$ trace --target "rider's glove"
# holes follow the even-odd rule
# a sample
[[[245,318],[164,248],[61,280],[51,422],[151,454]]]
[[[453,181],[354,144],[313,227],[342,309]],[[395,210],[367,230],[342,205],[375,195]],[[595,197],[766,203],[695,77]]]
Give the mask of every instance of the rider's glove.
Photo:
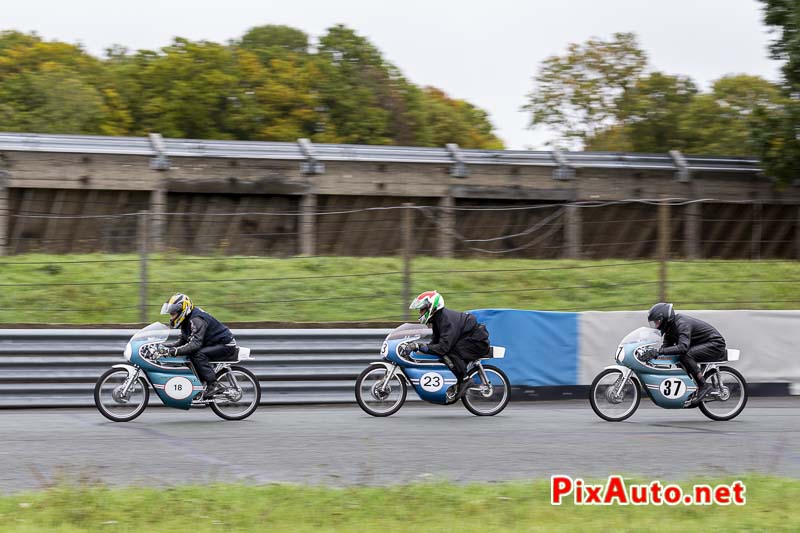
[[[416,351],[420,353],[427,353],[428,351],[428,346],[425,344],[419,344],[417,345],[417,349]]]
[[[162,357],[173,357],[177,355],[177,348],[164,346],[163,345],[158,348],[158,355]]]
[[[641,361],[646,363],[650,361],[658,356],[658,350],[652,346],[647,348],[643,349],[639,358]]]
[[[415,342],[411,342],[403,345],[401,349],[401,353],[403,356],[407,356],[411,354],[413,352],[418,351],[419,347],[419,345]]]

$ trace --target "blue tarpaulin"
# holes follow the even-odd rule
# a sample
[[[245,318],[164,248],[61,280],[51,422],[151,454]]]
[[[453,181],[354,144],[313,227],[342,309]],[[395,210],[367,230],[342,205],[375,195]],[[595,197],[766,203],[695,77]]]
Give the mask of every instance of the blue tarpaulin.
[[[578,383],[578,313],[532,311],[497,309],[483,309],[470,311],[480,323],[486,324],[492,346],[504,346],[506,350],[504,359],[494,359],[490,363],[502,369],[507,375],[512,386],[547,386],[574,385]]]

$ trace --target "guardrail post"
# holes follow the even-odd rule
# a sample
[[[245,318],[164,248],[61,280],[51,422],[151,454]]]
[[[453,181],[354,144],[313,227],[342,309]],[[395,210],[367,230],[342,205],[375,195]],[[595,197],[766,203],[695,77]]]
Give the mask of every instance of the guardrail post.
[[[10,222],[9,221],[9,195],[4,171],[0,171],[0,256],[4,256],[8,254]]]
[[[660,266],[659,273],[659,301],[664,302],[667,300],[667,267],[669,256],[671,236],[670,205],[666,199],[662,199],[659,204],[658,213],[658,246]]]
[[[299,231],[298,235],[299,239],[298,246],[300,254],[306,256],[312,256],[316,255],[316,221],[317,195],[309,193],[303,195],[300,200],[300,210]]]
[[[410,320],[410,315],[408,307],[411,300],[411,263],[413,255],[413,226],[414,204],[410,203],[403,203],[403,218],[403,285],[402,289],[403,309],[403,316],[406,321]]]
[[[439,201],[439,217],[437,218],[438,232],[438,244],[437,256],[445,258],[453,258],[454,247],[455,215],[453,210],[454,204],[454,198],[449,195],[445,195]]]
[[[568,259],[580,259],[581,255],[582,239],[582,214],[579,207],[575,205],[567,205],[565,208],[564,229],[565,247],[564,256]]]
[[[139,285],[140,315],[140,323],[147,323],[148,263],[148,249],[149,233],[148,235],[149,225],[148,220],[150,215],[149,211],[140,211],[138,214],[138,229],[137,234],[139,243],[140,265],[140,281]]]

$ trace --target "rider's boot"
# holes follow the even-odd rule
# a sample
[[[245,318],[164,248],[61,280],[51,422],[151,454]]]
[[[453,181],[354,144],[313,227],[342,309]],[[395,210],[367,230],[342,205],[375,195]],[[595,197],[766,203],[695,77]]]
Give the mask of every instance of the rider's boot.
[[[465,376],[460,382],[456,384],[451,386],[446,393],[448,401],[454,402],[463,397],[473,384],[473,380],[469,376]]]
[[[204,398],[208,399],[209,398],[225,389],[226,388],[217,381],[213,382],[208,384],[207,385],[204,395]]]
[[[699,404],[703,399],[709,393],[713,390],[713,385],[707,382],[704,382],[700,384],[698,389],[695,394],[693,401],[695,405]]]

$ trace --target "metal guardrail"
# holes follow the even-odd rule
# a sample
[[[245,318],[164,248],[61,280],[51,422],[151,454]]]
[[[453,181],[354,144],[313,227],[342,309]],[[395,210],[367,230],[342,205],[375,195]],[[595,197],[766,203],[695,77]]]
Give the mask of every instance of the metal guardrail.
[[[139,155],[172,157],[227,158],[292,160],[305,160],[307,156],[298,143],[177,139],[163,138],[163,153],[152,146],[149,137],[114,137],[71,135],[52,135],[21,133],[0,133],[0,151],[27,151],[99,154]],[[320,161],[450,164],[454,163],[453,154],[445,148],[331,144],[313,144],[314,158]],[[574,168],[661,170],[676,171],[680,169],[669,154],[614,153],[600,152],[562,152],[565,165]],[[558,167],[562,165],[552,151],[459,149],[459,156],[464,165],[512,165]],[[755,174],[761,171],[760,162],[755,158],[684,156],[688,170]]]
[[[262,404],[294,404],[354,402],[354,385],[356,377],[370,362],[378,360],[382,341],[390,330],[376,329],[324,330],[233,330],[239,345],[250,348],[253,359],[243,364],[256,374],[262,386]],[[135,330],[7,330],[0,330],[0,408],[92,406],[94,385],[98,377],[112,365],[124,363],[122,351]],[[160,400],[151,394],[153,405],[160,405]]]

